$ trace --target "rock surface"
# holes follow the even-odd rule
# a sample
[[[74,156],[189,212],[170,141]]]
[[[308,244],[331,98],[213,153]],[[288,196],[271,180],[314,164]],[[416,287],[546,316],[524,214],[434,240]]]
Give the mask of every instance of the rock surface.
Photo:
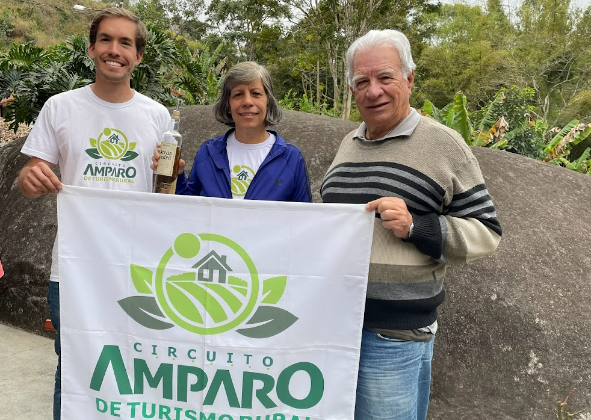
[[[556,403],[563,400],[575,388],[566,408],[570,412],[582,411],[591,419],[591,311],[589,307],[591,296],[591,177],[521,156],[489,149],[475,148],[473,152],[477,158],[498,211],[503,228],[503,238],[497,253],[466,265],[450,267],[446,281],[448,297],[440,312],[440,332],[435,343],[433,404],[432,419],[555,419]]]
[[[433,420],[468,419],[496,420],[547,419],[555,418],[555,404],[576,388],[569,400],[568,411],[591,412],[591,309],[591,245],[589,237],[591,222],[591,178],[565,169],[501,151],[478,148],[473,150],[480,163],[487,185],[496,204],[504,232],[500,247],[494,255],[466,265],[450,267],[446,281],[448,297],[440,312],[440,328],[435,345],[432,401],[429,418]],[[42,319],[47,317],[46,294],[52,243],[56,228],[55,196],[29,201],[21,196],[16,186],[17,173],[28,159],[19,152],[23,140],[0,145],[0,256],[7,275],[0,280],[0,320],[40,334]],[[287,111],[284,120],[277,128],[281,135],[301,148],[308,163],[315,201],[319,201],[319,189],[322,178],[343,136],[356,127],[355,123],[307,114]],[[209,137],[223,133],[227,128],[213,119],[211,107],[187,107],[182,109],[181,131],[184,135],[183,157],[188,161],[187,173],[199,145]]]

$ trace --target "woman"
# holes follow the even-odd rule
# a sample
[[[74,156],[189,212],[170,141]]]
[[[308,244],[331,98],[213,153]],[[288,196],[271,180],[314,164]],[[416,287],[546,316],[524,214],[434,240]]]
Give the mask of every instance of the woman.
[[[267,131],[265,127],[278,123],[283,114],[274,95],[269,72],[262,66],[253,62],[242,62],[231,68],[225,77],[220,95],[214,107],[214,113],[217,120],[232,127],[224,135],[207,140],[198,150],[188,181],[180,167],[177,181],[176,194],[239,199],[310,202],[311,196],[308,174],[304,158],[297,147],[284,141],[276,131]],[[155,165],[158,158],[155,153]]]

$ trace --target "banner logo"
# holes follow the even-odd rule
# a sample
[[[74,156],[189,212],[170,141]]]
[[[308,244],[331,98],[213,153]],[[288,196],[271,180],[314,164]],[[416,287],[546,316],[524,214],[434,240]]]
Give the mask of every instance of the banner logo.
[[[155,271],[135,264],[130,265],[131,277],[134,287],[140,295],[128,297],[118,302],[125,312],[138,323],[149,329],[163,330],[177,326],[198,335],[212,335],[233,331],[250,338],[267,338],[279,334],[295,323],[298,318],[286,310],[276,306],[286,290],[287,276],[278,276],[261,280],[253,261],[241,246],[227,237],[208,233],[199,234],[183,233],[176,238],[173,246],[168,249],[160,260]]]
[[[87,154],[94,159],[98,159],[105,158],[111,160],[131,161],[137,157],[139,154],[133,151],[138,143],[134,142],[130,143],[123,132],[114,128],[106,128],[99,134],[98,139],[91,138],[89,139],[91,148],[85,150]]]
[[[250,167],[243,165],[236,165],[232,168],[231,187],[232,195],[236,197],[245,196],[249,186],[251,182],[254,177],[255,173]]]

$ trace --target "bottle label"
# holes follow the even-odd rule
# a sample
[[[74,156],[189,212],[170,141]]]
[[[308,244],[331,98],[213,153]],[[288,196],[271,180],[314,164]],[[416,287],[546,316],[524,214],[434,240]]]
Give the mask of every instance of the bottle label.
[[[160,158],[158,162],[157,173],[160,175],[169,176],[173,176],[173,170],[174,170],[177,147],[176,143],[162,143],[160,150]]]

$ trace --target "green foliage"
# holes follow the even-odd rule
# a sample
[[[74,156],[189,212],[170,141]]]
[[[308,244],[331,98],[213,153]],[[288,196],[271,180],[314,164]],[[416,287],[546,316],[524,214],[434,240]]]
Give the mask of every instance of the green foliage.
[[[573,119],[591,118],[591,49],[588,41],[591,34],[591,7],[583,11],[572,7],[574,0],[528,0],[510,8],[502,0],[488,0],[477,5],[472,3],[434,4],[426,0],[380,0],[376,1],[354,0],[211,0],[123,0],[124,5],[132,9],[156,31],[168,33],[176,44],[183,42],[193,55],[206,44],[212,52],[224,44],[219,56],[227,58],[227,66],[250,59],[263,63],[271,70],[278,95],[282,98],[290,89],[295,96],[309,95],[348,116],[350,98],[347,87],[344,54],[351,41],[369,29],[396,28],[404,32],[410,40],[417,68],[412,102],[419,106],[427,99],[442,109],[459,90],[467,97],[472,112],[493,100],[500,89],[515,86],[533,89],[532,105],[537,116],[552,124],[563,125]],[[86,33],[94,13],[90,11],[77,12],[72,9],[75,2],[96,10],[113,5],[115,1],[77,0],[0,0],[0,51],[6,51],[13,40],[22,45],[29,41],[44,48],[63,42],[67,35]],[[155,97],[168,102],[167,93],[151,82],[153,70],[140,68],[135,83]],[[514,151],[535,156],[537,136],[521,139],[507,146]],[[164,73],[169,75],[172,69],[167,65]],[[168,81],[174,77],[162,75]],[[178,63],[171,66],[179,70]]]
[[[0,99],[14,97],[9,103],[5,121],[11,122],[8,127],[16,132],[20,123],[30,124],[34,122],[47,99],[55,94],[82,86],[90,82],[83,76],[70,70],[71,62],[65,61],[71,54],[60,55],[60,50],[47,51],[39,47],[35,47],[30,43],[21,45],[13,44],[8,51],[0,56],[0,67],[3,71],[0,75]],[[66,51],[68,47],[64,47],[61,52]]]
[[[150,24],[155,30],[163,31],[169,28],[169,20],[168,20],[163,2],[159,0],[139,0],[133,7],[134,11],[142,21]]]
[[[0,68],[14,68],[23,70],[35,64],[42,63],[47,57],[47,53],[43,48],[34,46],[31,41],[25,44],[17,45],[16,43],[12,44],[9,50],[0,59]]]
[[[591,175],[591,147],[587,147],[585,141],[591,141],[591,124],[580,124],[578,120],[573,120],[562,128],[555,128],[549,131],[546,121],[539,119],[533,120],[531,114],[533,107],[529,103],[533,94],[531,89],[502,89],[496,94],[494,99],[475,112],[469,113],[466,97],[460,93],[456,94],[453,102],[439,110],[432,102],[426,100],[420,111],[460,133],[468,145],[502,149],[537,159],[543,160],[572,170]],[[585,146],[579,153],[573,153],[578,145]],[[472,121],[476,121],[474,130]],[[544,140],[551,136],[549,142]]]
[[[43,105],[49,97],[61,92],[74,89],[91,83],[94,78],[94,62],[87,54],[88,40],[81,36],[72,36],[66,42],[47,49],[34,46],[30,43],[19,45],[15,43],[4,53],[0,55],[0,99],[13,97],[8,106],[6,121],[10,123],[9,127],[15,131],[21,123],[30,124],[35,121]],[[188,104],[207,104],[213,102],[216,97],[226,60],[220,57],[221,44],[212,54],[207,47],[194,56],[185,43],[175,43],[169,32],[162,32],[149,25],[147,47],[141,62],[136,68],[131,79],[132,88],[166,105],[171,106],[177,103],[171,89],[179,89],[185,98],[184,102]]]
[[[301,97],[295,97],[290,89],[285,95],[284,98],[279,100],[279,105],[283,108],[289,110],[294,110],[302,112],[311,113],[334,117],[338,117],[340,113],[339,113],[338,109],[330,108],[326,102],[318,103],[312,98],[311,94],[309,98],[305,92]]]
[[[567,144],[569,144],[572,131],[578,124],[578,120],[573,120],[561,129],[552,139],[544,149],[544,153],[548,154],[548,155],[553,157],[562,153]]]
[[[455,130],[460,133],[468,145],[473,145],[472,134],[473,130],[472,123],[469,117],[469,112],[467,106],[467,100],[464,94],[458,93],[454,96],[453,101],[440,110],[427,99],[421,110],[422,110],[423,114],[428,115],[445,125]]]
[[[471,134],[473,130],[471,122],[469,118],[469,112],[467,108],[467,100],[465,96],[461,94],[456,94],[454,97],[453,102],[446,106],[442,111],[443,116],[446,121],[446,125],[458,131],[469,145],[471,142]]]
[[[534,94],[531,102],[537,115],[551,124],[564,124],[574,118],[591,116],[588,95],[591,88],[591,49],[588,42],[591,31],[591,7],[584,12],[573,7],[573,0],[530,0],[521,2],[520,6],[509,9],[499,0],[488,0],[486,8],[468,5],[464,3],[445,4],[435,13],[424,15],[432,24],[433,30],[420,55],[414,54],[417,65],[416,89],[415,94],[420,104],[427,98],[440,107],[448,103],[453,92],[462,91],[469,99],[471,104],[480,106],[490,101],[499,89],[514,86],[533,89]],[[521,151],[535,154],[535,138],[524,139]],[[511,16],[506,15],[509,10],[516,12]]]
[[[265,46],[265,40],[273,42],[275,38],[268,38],[269,33],[274,33],[268,30],[273,23],[281,19],[290,17],[290,9],[283,1],[275,0],[211,0],[207,11],[212,25],[224,28],[224,36],[228,42],[236,44],[244,60],[258,60],[256,47]]]
[[[180,91],[186,104],[208,104],[215,99],[226,67],[251,58],[267,66],[272,75],[276,93],[285,108],[358,120],[360,116],[355,108],[351,109],[344,54],[351,41],[371,28],[396,28],[408,35],[417,67],[412,99],[414,106],[423,104],[423,111],[457,130],[469,145],[497,148],[564,165],[577,161],[591,145],[591,136],[576,144],[570,141],[583,134],[564,134],[556,144],[566,146],[556,149],[547,128],[556,125],[563,126],[572,120],[591,121],[591,7],[584,11],[572,7],[573,0],[526,0],[510,10],[501,0],[486,0],[486,5],[456,4],[432,4],[425,0],[334,1],[284,0],[174,0],[124,0],[123,5],[133,9],[150,27],[147,52],[132,77],[132,87],[167,105],[176,103],[171,90]],[[87,54],[87,36],[75,36],[62,43],[66,35],[87,32],[93,12],[73,12],[72,5],[78,3],[96,9],[114,5],[112,1],[78,0],[46,0],[32,4],[33,0],[0,0],[0,97],[15,96],[9,118],[20,121],[33,121],[43,100],[60,87],[55,77],[60,77],[64,89],[94,79],[94,64]],[[576,167],[580,169],[586,160],[582,159]],[[550,146],[554,154],[543,151]],[[46,75],[40,69],[52,69]],[[19,40],[14,45],[6,40]]]
[[[583,410],[573,413],[568,412],[566,408],[569,399],[575,391],[574,388],[567,396],[563,401],[559,401],[556,405],[556,418],[559,420],[583,420],[588,419],[587,415],[583,414]]]
[[[499,6],[492,4],[488,12],[477,6],[458,3],[443,5],[440,9],[425,18],[430,19],[433,29],[429,37],[434,41],[426,43],[417,61],[417,96],[420,101],[429,98],[436,106],[443,107],[454,93],[460,91],[470,98],[471,102],[485,103],[493,99],[495,93],[501,88],[516,82],[513,73],[507,70],[514,62],[508,51],[503,48],[513,32],[508,20]]]
[[[149,23],[155,30],[164,31],[168,30],[177,35],[182,36],[189,36],[194,39],[198,39],[204,35],[206,31],[207,25],[199,20],[200,16],[204,11],[205,5],[202,0],[177,0],[173,1],[151,0],[139,0],[129,7],[145,22]]]
[[[591,124],[580,124],[578,120],[573,120],[561,129],[556,129],[552,131],[556,133],[548,143],[544,149],[545,156],[544,160],[554,164],[586,174],[591,175],[591,148],[587,147],[578,155],[572,153],[575,146],[582,144],[588,139],[591,139]]]
[[[179,58],[179,67],[181,72],[174,84],[175,88],[179,89],[187,98],[188,102],[192,104],[209,104],[214,102],[217,97],[223,76],[227,59],[220,56],[225,44],[219,44],[217,48],[212,52],[210,52],[209,45],[205,45],[201,50],[194,53],[188,50],[184,50]]]
[[[46,48],[64,41],[66,37],[81,33],[86,33],[94,14],[89,11],[77,11],[73,9],[74,4],[79,4],[94,9],[100,9],[112,5],[111,1],[77,0],[0,0],[0,52],[4,52],[14,42],[21,44],[31,42],[40,47]]]
[[[478,126],[481,131],[491,130],[493,123],[498,121],[502,117],[508,125],[504,137],[507,142],[505,150],[540,160],[543,156],[544,134],[548,126],[539,119],[535,119],[533,102],[535,91],[529,88],[521,89],[514,87],[504,88],[496,93],[494,99],[474,113],[474,119],[479,121]]]
[[[5,46],[9,45],[11,42],[11,37],[14,30],[14,25],[15,15],[6,9],[2,9],[2,13],[0,15],[0,50]]]
[[[50,58],[54,61],[59,61],[64,63],[65,67],[69,72],[77,75],[84,79],[90,80],[94,78],[95,67],[93,61],[87,53],[89,44],[88,38],[79,35],[75,35],[68,38],[66,42],[53,47],[48,52]]]
[[[38,115],[44,103],[52,96],[58,93],[74,89],[88,84],[90,81],[68,71],[64,63],[56,61],[44,66],[35,63],[28,71],[21,72],[18,83],[10,86],[13,92],[14,99],[8,103],[8,109],[5,119],[10,123],[8,127],[16,132],[20,123],[30,124],[34,122]],[[4,84],[5,78],[0,76],[0,89],[6,92]],[[11,75],[16,74],[12,71]],[[4,92],[2,96],[6,96]]]
[[[571,162],[566,159],[562,157],[558,157],[551,160],[549,162],[578,172],[591,175],[591,161],[590,157],[591,153],[591,148],[587,148],[579,158]]]
[[[177,47],[170,37],[166,34],[151,27],[148,27],[148,36],[146,50],[141,62],[133,72],[131,80],[131,87],[136,90],[166,105],[171,106],[175,104],[175,98],[171,93],[167,79],[171,76],[178,61],[178,52]]]

